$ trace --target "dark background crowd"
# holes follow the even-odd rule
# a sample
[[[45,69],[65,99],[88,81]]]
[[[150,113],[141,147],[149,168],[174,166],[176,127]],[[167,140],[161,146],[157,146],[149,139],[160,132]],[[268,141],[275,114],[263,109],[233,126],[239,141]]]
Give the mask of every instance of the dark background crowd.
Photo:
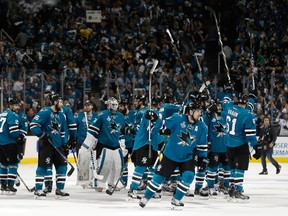
[[[265,115],[269,115],[273,121],[288,109],[287,79],[288,73],[288,0],[265,1],[257,0],[217,0],[192,0],[188,1],[180,0],[56,0],[0,0],[0,25],[1,29],[0,46],[1,92],[1,107],[5,106],[5,98],[11,95],[24,101],[26,112],[30,120],[44,104],[44,97],[47,91],[58,91],[76,113],[83,108],[83,102],[88,99],[92,100],[99,111],[104,108],[104,102],[109,96],[126,97],[131,103],[136,94],[148,91],[150,66],[147,64],[153,59],[159,59],[159,71],[153,76],[152,87],[153,94],[163,95],[172,92],[180,104],[184,100],[187,92],[199,89],[204,80],[211,80],[209,90],[214,97],[218,97],[228,82],[227,73],[219,44],[219,32],[231,78],[236,92],[247,92],[253,88],[253,81],[258,92],[255,110],[261,120]],[[87,10],[101,10],[101,22],[91,22],[86,15]],[[218,31],[214,16],[208,8],[212,8],[215,12],[219,27]],[[169,29],[174,39],[174,44],[165,30]]]

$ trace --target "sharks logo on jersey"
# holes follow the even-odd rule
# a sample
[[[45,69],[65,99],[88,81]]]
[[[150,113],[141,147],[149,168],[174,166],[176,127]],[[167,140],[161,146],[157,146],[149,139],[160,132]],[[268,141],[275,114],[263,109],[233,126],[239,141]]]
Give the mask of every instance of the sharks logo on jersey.
[[[195,141],[195,137],[190,135],[189,131],[186,132],[188,133],[186,133],[182,131],[181,130],[181,134],[177,136],[179,137],[178,138],[182,141],[178,142],[178,145],[186,146],[190,146]]]
[[[218,122],[218,125],[214,125],[214,129],[216,129],[214,131],[218,133],[224,133],[226,128],[225,127],[221,122]]]
[[[115,123],[114,121],[110,123],[111,132],[109,133],[114,133],[118,132],[118,128],[120,127],[116,124],[116,121]]]
[[[61,127],[61,124],[56,123],[58,122],[53,121],[52,120],[51,125],[48,126],[52,129],[51,133],[54,134],[59,134],[59,131]]]

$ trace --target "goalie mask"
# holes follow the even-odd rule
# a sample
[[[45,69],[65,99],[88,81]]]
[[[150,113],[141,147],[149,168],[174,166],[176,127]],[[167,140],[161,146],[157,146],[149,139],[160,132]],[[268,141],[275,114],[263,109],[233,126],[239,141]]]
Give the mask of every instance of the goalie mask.
[[[108,105],[108,109],[114,114],[117,112],[118,108],[118,101],[113,97],[112,97],[108,99],[107,104]]]

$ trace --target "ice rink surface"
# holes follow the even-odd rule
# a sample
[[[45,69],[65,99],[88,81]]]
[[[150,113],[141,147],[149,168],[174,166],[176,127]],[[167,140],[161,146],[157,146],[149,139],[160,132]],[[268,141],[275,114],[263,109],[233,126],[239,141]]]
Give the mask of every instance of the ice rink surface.
[[[203,200],[198,198],[185,197],[183,201],[185,205],[182,211],[171,211],[170,206],[171,196],[162,196],[161,201],[151,199],[144,209],[140,208],[137,201],[127,201],[127,190],[116,191],[112,196],[108,195],[104,192],[100,193],[92,189],[84,189],[80,186],[76,186],[76,165],[74,172],[71,177],[67,177],[67,181],[65,191],[70,193],[70,200],[55,200],[54,192],[55,188],[54,185],[52,194],[44,200],[35,200],[33,194],[28,191],[22,183],[18,188],[17,194],[13,196],[0,195],[0,216],[22,216],[47,215],[52,216],[65,215],[82,216],[86,215],[109,216],[111,215],[116,216],[159,216],[176,215],[195,216],[199,215],[204,216],[210,215],[217,216],[229,215],[230,216],[259,215],[263,216],[267,215],[272,216],[276,214],[281,214],[286,215],[288,210],[288,164],[282,164],[282,169],[279,175],[275,175],[275,168],[268,162],[269,175],[263,176],[257,174],[262,170],[260,163],[250,163],[249,169],[245,175],[244,186],[245,194],[250,196],[250,201],[247,203],[235,203],[229,202],[221,196],[214,199]],[[36,164],[24,165],[21,164],[18,171],[21,176],[29,188],[34,187],[34,180]],[[133,165],[129,164],[129,170],[133,170]],[[190,189],[194,190],[194,181]],[[128,178],[131,179],[131,171]]]

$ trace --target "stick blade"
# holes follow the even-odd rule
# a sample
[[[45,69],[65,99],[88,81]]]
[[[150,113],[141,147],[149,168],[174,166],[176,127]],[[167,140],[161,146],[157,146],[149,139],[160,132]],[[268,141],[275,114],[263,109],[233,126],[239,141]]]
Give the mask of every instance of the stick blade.
[[[73,173],[75,169],[72,165],[71,167],[72,168],[68,171],[67,176],[70,177]]]

